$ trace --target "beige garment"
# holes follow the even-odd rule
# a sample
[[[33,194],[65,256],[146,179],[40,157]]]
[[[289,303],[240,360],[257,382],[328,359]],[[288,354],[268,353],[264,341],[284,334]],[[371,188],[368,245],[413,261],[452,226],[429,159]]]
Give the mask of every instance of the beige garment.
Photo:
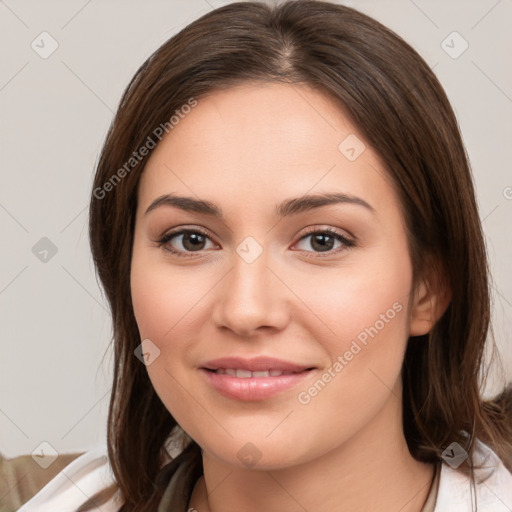
[[[6,458],[0,454],[0,512],[15,512],[26,502],[31,498],[51,480],[65,467],[83,453],[68,453],[66,454],[61,454],[45,469],[34,460],[31,455],[25,455],[10,459]]]

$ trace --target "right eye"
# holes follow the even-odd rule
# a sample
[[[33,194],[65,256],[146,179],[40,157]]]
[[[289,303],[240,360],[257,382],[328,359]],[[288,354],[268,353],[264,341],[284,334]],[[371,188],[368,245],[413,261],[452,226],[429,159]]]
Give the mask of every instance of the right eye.
[[[165,235],[158,240],[159,247],[163,247],[166,250],[181,257],[181,256],[188,257],[193,253],[199,252],[205,249],[204,245],[208,239],[211,241],[208,235],[200,229],[181,229],[166,233]],[[176,245],[180,245],[185,249],[176,248]]]

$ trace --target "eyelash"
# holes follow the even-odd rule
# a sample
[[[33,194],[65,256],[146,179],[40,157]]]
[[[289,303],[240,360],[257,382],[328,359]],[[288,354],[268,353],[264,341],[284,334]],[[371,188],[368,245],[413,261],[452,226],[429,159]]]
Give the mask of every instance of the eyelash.
[[[319,257],[321,258],[331,256],[352,247],[356,245],[355,241],[347,238],[331,228],[317,229],[319,228],[311,228],[305,232],[297,242],[297,243],[314,234],[328,234],[342,243],[345,247],[323,253],[312,251],[302,251],[308,253],[312,252],[316,254],[315,258]],[[206,238],[210,239],[210,237],[204,230],[197,228],[192,229],[181,229],[167,233],[158,240],[157,241],[158,247],[161,247],[169,243],[171,239],[179,235],[188,234],[199,234]],[[193,257],[195,252],[199,253],[200,251],[190,251],[186,252],[177,250],[169,246],[163,248],[179,257]]]

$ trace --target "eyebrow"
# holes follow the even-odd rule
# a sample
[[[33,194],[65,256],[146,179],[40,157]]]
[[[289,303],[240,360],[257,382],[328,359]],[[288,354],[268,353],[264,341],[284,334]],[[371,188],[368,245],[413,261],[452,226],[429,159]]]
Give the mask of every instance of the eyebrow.
[[[376,213],[375,209],[367,202],[361,198],[352,195],[341,193],[324,193],[288,199],[276,206],[275,211],[276,216],[280,218],[297,214],[317,208],[329,205],[338,204],[350,204],[362,206],[374,214]],[[209,201],[197,199],[192,197],[180,196],[173,194],[165,194],[155,199],[146,210],[145,215],[161,206],[172,206],[181,209],[185,211],[198,213],[224,220],[222,209],[215,204]]]

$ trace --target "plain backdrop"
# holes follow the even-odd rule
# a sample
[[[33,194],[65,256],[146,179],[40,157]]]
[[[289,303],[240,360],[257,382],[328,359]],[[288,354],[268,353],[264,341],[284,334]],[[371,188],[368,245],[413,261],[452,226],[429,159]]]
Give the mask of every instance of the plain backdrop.
[[[126,84],[145,59],[178,30],[213,8],[229,3],[210,0],[165,1],[1,0],[0,5],[0,154],[1,176],[0,199],[1,251],[0,280],[0,451],[9,456],[30,453],[44,441],[59,452],[91,449],[104,440],[110,385],[110,350],[111,325],[106,304],[95,277],[88,241],[87,218],[93,171],[108,127]],[[437,0],[358,0],[342,3],[360,9],[394,30],[419,51],[438,76],[456,111],[473,170],[494,280],[493,322],[505,369],[505,380],[512,380],[512,279],[510,274],[512,207],[512,131],[511,2],[506,0],[451,1]],[[494,394],[505,382],[495,369],[485,394]]]

